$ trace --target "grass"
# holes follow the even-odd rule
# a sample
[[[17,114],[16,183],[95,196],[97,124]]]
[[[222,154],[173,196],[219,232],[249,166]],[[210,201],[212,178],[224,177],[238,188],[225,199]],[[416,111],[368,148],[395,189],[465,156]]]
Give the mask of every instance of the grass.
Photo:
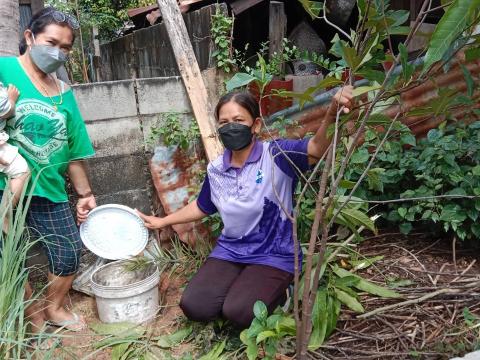
[[[25,310],[34,299],[24,300],[25,286],[28,279],[28,270],[25,266],[28,250],[33,246],[34,242],[29,241],[29,236],[26,230],[25,221],[32,194],[27,197],[24,190],[15,212],[13,211],[12,202],[8,193],[4,191],[0,217],[0,223],[4,224],[4,219],[8,218],[8,233],[0,232],[0,240],[2,244],[2,250],[0,258],[0,359],[28,359],[36,357],[40,351],[31,344],[40,337],[29,332],[29,322],[25,318]],[[41,359],[49,359],[53,358],[54,345],[50,350],[41,352]],[[39,336],[44,339],[55,335],[43,333]]]

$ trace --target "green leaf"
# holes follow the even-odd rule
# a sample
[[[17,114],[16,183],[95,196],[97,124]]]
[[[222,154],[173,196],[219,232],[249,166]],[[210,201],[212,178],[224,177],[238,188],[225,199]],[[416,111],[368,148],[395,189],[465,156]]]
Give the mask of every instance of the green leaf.
[[[313,309],[312,316],[312,331],[308,345],[308,349],[314,351],[318,349],[323,343],[325,339],[327,327],[327,319],[328,315],[327,310],[327,294],[325,289],[320,289],[317,293]]]
[[[112,349],[111,356],[111,360],[120,360],[124,354],[125,354],[132,343],[133,342],[126,342],[124,343],[118,344],[113,346]]]
[[[352,222],[356,225],[362,225],[373,232],[377,232],[373,221],[364,213],[356,209],[349,209],[345,207],[341,210],[341,214],[348,220]]]
[[[467,68],[462,64],[460,64],[467,86],[467,94],[469,97],[473,96],[474,88],[475,88],[475,84],[471,74]]]
[[[368,92],[380,89],[381,87],[381,85],[375,85],[371,86],[362,86],[355,88],[352,92],[353,97],[357,97]]]
[[[480,0],[455,0],[442,17],[435,29],[432,35],[424,61],[423,73],[425,73],[435,62],[440,60],[447,51],[455,39],[465,30],[468,20],[476,9],[478,9],[480,5]]]
[[[402,144],[408,144],[406,145],[416,146],[416,139],[414,135],[410,133],[406,134],[401,135],[400,140]]]
[[[292,317],[288,316],[282,316],[278,322],[276,328],[277,332],[280,333],[289,334],[287,335],[295,336],[296,334],[296,325],[295,321]]]
[[[248,336],[247,330],[243,330],[240,335],[240,338],[243,343],[247,346],[247,350],[246,352],[248,360],[256,360],[257,358],[259,349],[256,343],[254,338]]]
[[[392,121],[392,119],[386,115],[380,113],[376,113],[370,115],[366,122],[367,124],[372,126],[390,124]]]
[[[342,287],[350,287],[356,285],[359,281],[360,280],[358,277],[352,276],[347,276],[345,277],[339,278],[335,280],[335,286]]]
[[[336,327],[337,322],[339,314],[340,314],[341,304],[339,300],[334,296],[329,296],[331,295],[327,294],[327,312],[328,316],[326,333],[325,338],[329,338],[328,337],[333,331]]]
[[[268,311],[266,305],[261,301],[256,301],[254,305],[253,311],[256,318],[261,321],[265,321],[267,319],[268,315]]]
[[[264,327],[262,323],[258,318],[254,318],[250,326],[247,330],[248,337],[256,337],[260,332],[264,330]]]
[[[476,60],[480,58],[480,47],[475,48],[467,49],[465,52],[466,61],[468,62]]]
[[[163,335],[157,338],[157,345],[162,348],[170,348],[175,346],[179,344],[185,340],[192,332],[192,326],[185,328],[179,330],[172,334],[167,335]]]
[[[470,310],[466,307],[464,307],[463,311],[463,315],[465,322],[468,326],[472,326],[480,320],[480,319],[470,312]]]
[[[352,276],[356,277],[359,279],[358,283],[353,286],[358,289],[369,293],[375,295],[388,298],[396,298],[401,295],[396,292],[386,288],[379,286],[368,281],[359,276],[352,273],[351,272],[337,266],[337,265],[333,267],[334,273],[338,276],[342,278]]]
[[[228,93],[234,89],[248,85],[251,81],[257,80],[256,77],[246,73],[236,73],[231,79],[226,82],[226,89]]]
[[[222,343],[217,343],[212,349],[210,352],[200,357],[198,360],[220,360],[221,358],[220,356],[224,350],[226,345],[226,339],[221,342]]]
[[[476,176],[480,176],[480,165],[477,165],[470,170],[472,170],[472,174]]]
[[[299,0],[299,1],[302,5],[308,14],[314,19],[318,17],[323,7],[323,2],[304,0]]]
[[[406,47],[403,43],[400,43],[398,47],[400,52],[400,57],[402,68],[402,73],[405,81],[409,81],[414,71],[413,65],[409,64],[408,61],[408,51]]]
[[[355,187],[355,182],[350,181],[348,180],[344,180],[342,179],[339,183],[339,187],[345,189],[353,189],[354,185]]]
[[[271,338],[269,337],[274,337],[277,335],[274,331],[270,330],[265,330],[267,331],[263,331],[257,335],[256,342],[258,344],[266,339]]]
[[[372,283],[366,280],[362,279],[354,286],[358,289],[366,292],[371,294],[386,298],[397,298],[401,296],[400,294],[394,291],[389,289]]]
[[[340,301],[352,310],[359,313],[363,313],[364,312],[364,308],[363,307],[358,300],[351,296],[345,292],[336,288],[334,288],[334,290],[335,294],[339,301]]]
[[[357,56],[355,48],[353,48],[347,45],[343,42],[340,43],[340,44],[342,51],[342,57],[345,62],[352,71],[355,71],[359,65],[361,61],[361,57]]]
[[[465,213],[461,211],[460,207],[458,205],[450,204],[446,204],[448,205],[444,206],[440,215],[440,219],[441,221],[454,222],[463,222],[466,218],[467,217]]]
[[[388,280],[387,283],[388,287],[393,288],[393,289],[396,288],[413,285],[414,283],[412,280],[408,279],[391,279],[393,280]]]
[[[367,149],[359,149],[359,150],[354,152],[352,155],[351,160],[350,160],[352,164],[363,164],[367,162],[368,161],[370,156]]]
[[[351,260],[350,263],[353,267],[354,270],[360,270],[368,268],[376,262],[381,260],[385,257],[383,256],[376,256],[374,257],[366,258],[359,260]]]
[[[406,235],[410,233],[412,229],[413,228],[411,223],[407,222],[406,223],[402,223],[399,225],[399,229],[401,233]]]

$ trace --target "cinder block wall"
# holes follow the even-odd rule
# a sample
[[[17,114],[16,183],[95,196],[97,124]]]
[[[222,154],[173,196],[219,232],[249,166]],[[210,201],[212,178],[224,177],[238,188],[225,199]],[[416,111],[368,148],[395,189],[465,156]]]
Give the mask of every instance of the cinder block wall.
[[[173,112],[177,113],[187,122],[193,118],[192,111],[181,78],[176,77],[116,81],[79,85],[73,87],[79,107],[87,125],[87,129],[96,151],[95,157],[88,160],[87,164],[92,185],[98,204],[118,203],[149,212],[152,206],[152,188],[148,162],[152,155],[152,146],[147,144],[153,126],[160,126],[165,114]]]

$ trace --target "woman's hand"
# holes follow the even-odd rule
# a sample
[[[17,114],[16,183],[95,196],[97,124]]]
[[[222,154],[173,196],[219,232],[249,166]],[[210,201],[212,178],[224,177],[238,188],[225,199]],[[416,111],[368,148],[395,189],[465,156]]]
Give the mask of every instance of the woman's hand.
[[[143,213],[136,209],[135,209],[137,213],[144,222],[145,226],[149,229],[160,229],[166,226],[163,219],[155,216],[150,216]]]
[[[84,198],[80,198],[78,199],[76,207],[77,211],[77,224],[80,224],[86,221],[88,215],[90,211],[96,207],[96,201],[94,195],[90,195],[90,196]]]
[[[339,90],[337,92],[334,96],[330,105],[329,110],[330,113],[334,113],[336,114],[339,108],[343,107],[343,113],[349,113],[353,106],[353,86],[348,85],[343,87]]]

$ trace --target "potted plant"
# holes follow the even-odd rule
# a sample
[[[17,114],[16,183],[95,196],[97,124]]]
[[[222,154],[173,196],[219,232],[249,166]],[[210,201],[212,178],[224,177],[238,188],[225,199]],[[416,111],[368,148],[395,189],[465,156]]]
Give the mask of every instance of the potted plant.
[[[259,102],[262,115],[267,116],[293,105],[293,98],[290,96],[282,95],[283,92],[293,92],[293,79],[284,80],[285,72],[283,69],[285,63],[293,60],[297,54],[297,48],[288,46],[288,41],[284,38],[283,45],[283,51],[280,53],[274,53],[267,62],[263,55],[266,47],[264,45],[261,50],[257,55],[257,59],[255,69],[248,66],[241,66],[244,71],[236,73],[226,84],[227,91],[246,86]]]

